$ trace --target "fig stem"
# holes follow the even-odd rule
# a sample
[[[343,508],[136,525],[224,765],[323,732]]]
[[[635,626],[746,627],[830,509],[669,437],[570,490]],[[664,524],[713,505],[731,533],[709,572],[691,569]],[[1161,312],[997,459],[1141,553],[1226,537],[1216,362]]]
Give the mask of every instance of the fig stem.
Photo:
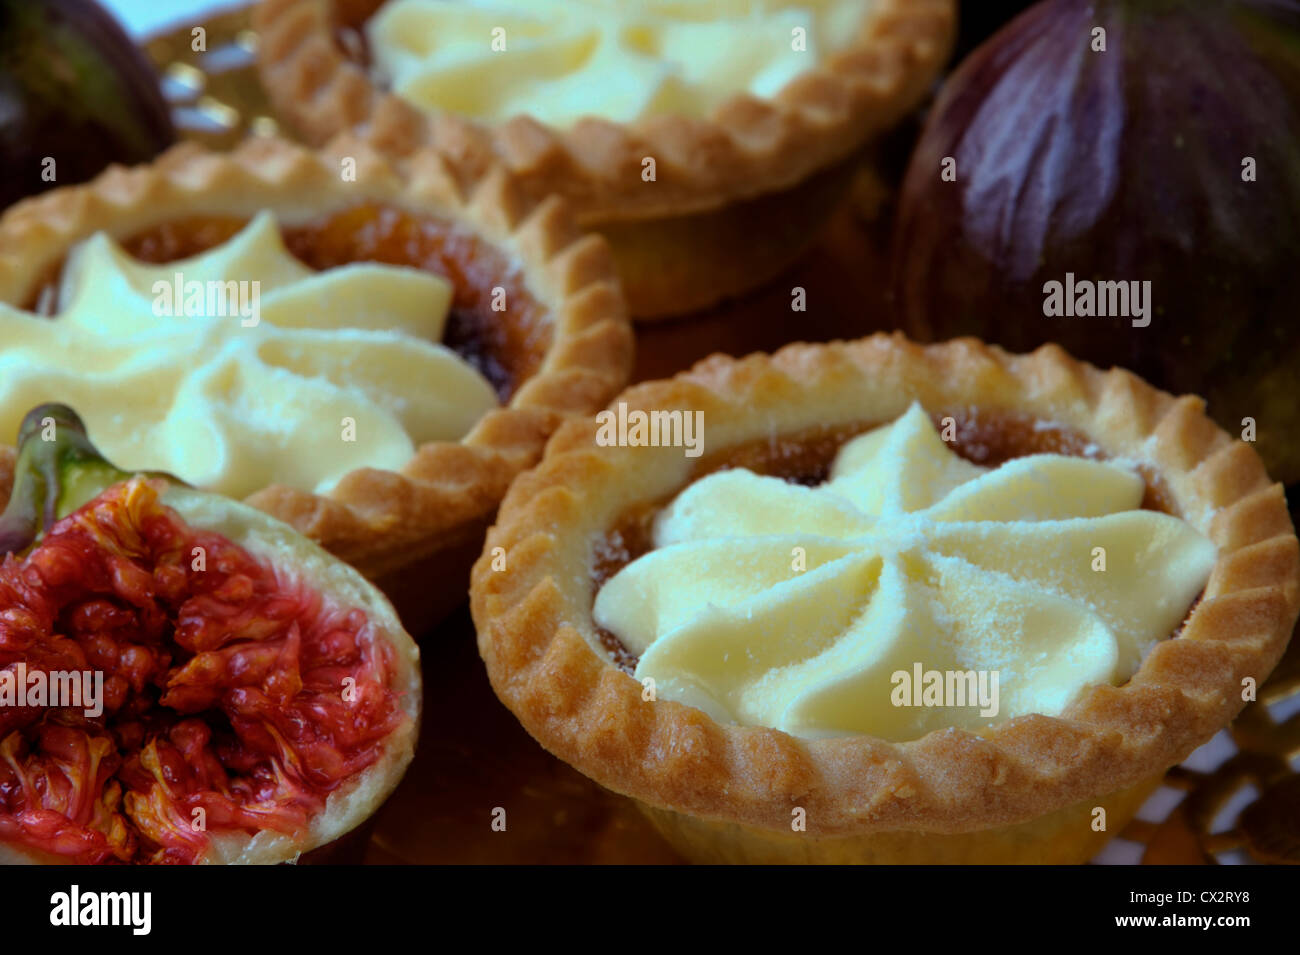
[[[49,403],[35,407],[25,415],[19,429],[13,488],[8,504],[0,518],[0,556],[20,553],[33,544],[44,530],[110,486],[130,476],[107,461],[93,445],[79,416],[65,404]]]

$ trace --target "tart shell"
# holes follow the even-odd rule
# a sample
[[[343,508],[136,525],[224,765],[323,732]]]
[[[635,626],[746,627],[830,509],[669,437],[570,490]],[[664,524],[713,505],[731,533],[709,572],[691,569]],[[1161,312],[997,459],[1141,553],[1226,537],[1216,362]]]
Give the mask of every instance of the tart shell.
[[[1090,686],[1061,716],[1022,715],[979,735],[952,727],[900,745],[865,736],[805,741],[768,728],[720,724],[699,710],[671,701],[644,701],[642,684],[612,664],[592,621],[595,545],[627,509],[666,499],[690,482],[693,464],[678,448],[597,446],[595,419],[569,422],[554,435],[542,464],[519,478],[505,499],[473,575],[471,603],[480,649],[495,691],[541,745],[599,782],[652,808],[734,827],[789,834],[793,809],[804,808],[808,837],[856,837],[880,832],[961,833],[1008,827],[1131,789],[1181,760],[1242,710],[1245,677],[1262,684],[1283,653],[1300,609],[1300,550],[1280,486],[1270,481],[1255,450],[1223,433],[1206,415],[1199,397],[1170,397],[1123,370],[1100,371],[1051,346],[1017,356],[968,338],[923,348],[896,334],[825,345],[799,344],[742,359],[714,356],[670,380],[635,386],[618,398],[630,410],[702,410],[706,454],[819,426],[892,421],[918,399],[931,414],[971,409],[1020,413],[1082,433],[1106,456],[1131,459],[1156,476],[1172,510],[1216,543],[1220,554],[1205,591],[1177,636],[1154,647],[1128,684]],[[493,570],[493,548],[504,548],[505,570]]]
[[[588,116],[567,129],[554,128],[523,114],[493,125],[446,112],[428,113],[378,86],[363,63],[347,54],[340,39],[382,5],[376,0],[264,0],[254,11],[260,76],[275,107],[310,142],[319,143],[344,130],[356,131],[384,153],[401,156],[429,144],[446,156],[461,177],[475,179],[493,162],[502,161],[533,201],[562,194],[582,226],[605,232],[618,258],[632,310],[638,319],[667,318],[702,308],[771,279],[804,250],[848,188],[847,167],[863,160],[863,146],[896,124],[921,101],[952,48],[956,19],[954,0],[874,0],[852,45],[794,79],[770,99],[738,92],[706,117],[656,116],[626,124]],[[645,158],[655,159],[655,181],[642,180]]]
[[[416,600],[401,608],[412,630],[427,617],[431,587],[414,588],[402,577],[419,563],[425,572],[442,558],[474,548],[512,478],[538,460],[548,436],[565,416],[595,411],[626,382],[632,364],[632,336],[612,259],[602,238],[580,233],[557,198],[535,205],[522,196],[504,169],[495,166],[467,186],[451,174],[444,160],[427,150],[394,164],[352,137],[342,137],[320,153],[276,139],[250,139],[232,153],[216,154],[187,143],[172,149],[150,165],[127,169],[115,166],[88,184],[60,189],[17,204],[0,219],[0,301],[22,307],[77,242],[102,229],[119,240],[161,224],[196,216],[249,216],[268,208],[285,224],[294,224],[365,202],[379,202],[466,228],[500,252],[550,318],[550,343],[539,343],[538,371],[517,384],[507,405],[489,412],[460,442],[427,442],[399,472],[364,468],[345,475],[327,497],[277,484],[252,494],[246,501],[296,528],[389,589],[412,593]],[[343,179],[343,159],[355,160],[355,181]],[[469,561],[442,568],[462,579]]]
[[[342,131],[358,129],[384,151],[402,154],[432,142],[471,174],[499,155],[536,200],[559,190],[570,199],[580,219],[630,219],[697,212],[797,184],[813,172],[843,159],[870,136],[894,124],[919,100],[948,54],[956,22],[953,0],[876,0],[853,45],[796,78],[769,100],[738,92],[706,119],[670,115],[624,124],[593,117],[560,131],[523,115],[491,128],[444,112],[431,117],[398,96],[378,88],[362,65],[347,56],[335,37],[344,22],[334,0],[264,0],[254,11],[260,73],[273,102],[310,140],[319,143]],[[659,177],[651,187],[641,179],[642,159],[656,156]]]
[[[638,804],[662,836],[694,862],[712,864],[825,864],[926,865],[1081,864],[1093,858],[1116,832],[1122,831],[1163,778],[1161,774],[1120,792],[1094,797],[1021,823],[970,832],[942,833],[908,830],[870,832],[845,836],[818,837],[792,831],[784,833],[737,824],[704,819]],[[1098,808],[1105,810],[1105,828],[1094,828]]]

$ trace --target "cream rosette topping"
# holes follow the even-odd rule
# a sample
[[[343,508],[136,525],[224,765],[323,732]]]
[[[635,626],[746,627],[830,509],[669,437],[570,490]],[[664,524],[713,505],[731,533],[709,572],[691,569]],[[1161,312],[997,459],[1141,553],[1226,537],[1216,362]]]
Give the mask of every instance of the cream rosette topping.
[[[240,498],[275,482],[323,493],[347,472],[362,467],[400,469],[422,442],[460,439],[498,401],[488,381],[440,341],[452,292],[446,279],[412,268],[356,263],[316,273],[287,251],[273,215],[263,212],[229,241],[195,257],[154,267],[133,258],[103,232],[76,247],[64,268],[53,319],[0,306],[0,433],[14,434],[26,409],[50,400],[69,404],[83,413],[92,440],[111,458],[128,470],[166,470],[197,486]]]
[[[1141,508],[1146,484],[1137,472],[1117,463],[1044,453],[1017,458],[989,470],[951,452],[918,404],[895,422],[853,439],[840,448],[827,483],[809,488],[737,468],[708,475],[686,488],[655,520],[652,550],[611,577],[596,597],[594,619],[639,657],[635,676],[654,679],[657,697],[694,705],[722,721],[773,727],[804,738],[864,734],[902,742],[951,725],[974,730],[1024,713],[1060,714],[1087,684],[1125,682],[1154,644],[1173,635],[1207,581],[1216,556],[1215,546],[1182,519]],[[897,690],[917,672],[998,674],[997,716],[982,715],[980,705],[920,705],[921,686],[902,696]]]
[[[421,109],[447,111],[496,122],[522,113],[561,128],[586,115],[624,122],[661,114],[703,116],[730,95],[743,91],[770,98],[792,79],[852,42],[871,3],[858,0],[464,0],[397,0],[385,4],[366,26],[373,65],[399,95]]]

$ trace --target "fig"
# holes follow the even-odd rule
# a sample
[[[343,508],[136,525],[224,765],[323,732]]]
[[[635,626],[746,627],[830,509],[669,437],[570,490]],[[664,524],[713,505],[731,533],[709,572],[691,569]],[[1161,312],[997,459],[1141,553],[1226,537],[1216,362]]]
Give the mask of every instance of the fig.
[[[21,198],[58,185],[85,182],[113,162],[128,164],[147,162],[176,140],[174,127],[152,66],[109,13],[92,0],[0,0],[0,210]]]
[[[383,595],[359,574],[287,526],[244,504],[188,487],[161,474],[125,474],[97,454],[74,411],[47,404],[29,412],[22,425],[12,491],[0,523],[0,539],[11,549],[0,564],[0,863],[282,863],[336,843],[368,818],[395,787],[413,756],[420,702],[419,652]]]
[[[1257,442],[1275,480],[1300,481],[1300,403],[1295,399],[1300,343],[1291,279],[1300,246],[1300,3],[1288,0],[1046,0],[1023,13],[965,60],[942,89],[905,175],[893,240],[892,284],[903,326],[926,341],[971,334],[1020,352],[1053,341],[1094,364],[1126,366],[1169,391],[1199,393],[1227,431]]]
[[[1035,0],[978,0],[978,2],[964,2],[960,4],[958,34],[953,62],[959,62],[1016,15],[1023,11],[1032,4]]]

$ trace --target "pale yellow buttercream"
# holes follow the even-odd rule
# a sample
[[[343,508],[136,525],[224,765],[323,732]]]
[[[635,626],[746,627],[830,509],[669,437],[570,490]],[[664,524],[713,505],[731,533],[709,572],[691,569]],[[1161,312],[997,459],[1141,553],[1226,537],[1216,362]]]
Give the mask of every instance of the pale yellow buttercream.
[[[815,67],[828,55],[852,43],[873,0],[483,0],[396,0],[385,4],[367,25],[369,48],[375,68],[405,100],[430,111],[444,110],[492,121],[525,114],[555,126],[566,126],[585,115],[625,122],[660,114],[704,115],[729,96],[742,91],[769,98],[797,75]]]
[[[683,491],[656,519],[652,550],[617,573],[597,594],[594,619],[640,657],[635,676],[654,679],[656,696],[694,705],[725,721],[767,726],[805,737],[866,734],[901,742],[947,726],[977,729],[1025,713],[1059,714],[1087,684],[1124,682],[1135,672],[1145,652],[1176,629],[1208,579],[1216,554],[1213,544],[1180,518],[1141,509],[1145,482],[1135,471],[1116,463],[1046,454],[1016,458],[992,470],[972,464],[950,450],[917,404],[903,418],[844,444],[826,483],[813,489],[736,468],[706,476]],[[1000,704],[994,716],[975,706],[899,705],[899,687],[917,673],[997,672]]]
[[[414,269],[362,262],[316,273],[286,251],[273,215],[262,212],[231,240],[194,258],[154,267],[134,259],[102,232],[74,249],[61,278],[57,314],[50,320],[0,304],[0,435],[13,440],[24,412],[45,401],[70,404],[85,419],[91,439],[112,461],[125,468],[168,471],[195,485],[239,497],[274,483],[325,492],[344,474],[359,467],[401,468],[423,441],[460,439],[497,400],[489,382],[439,342],[452,292],[446,279]],[[229,280],[228,295],[175,300],[171,292],[179,272],[182,291]]]

